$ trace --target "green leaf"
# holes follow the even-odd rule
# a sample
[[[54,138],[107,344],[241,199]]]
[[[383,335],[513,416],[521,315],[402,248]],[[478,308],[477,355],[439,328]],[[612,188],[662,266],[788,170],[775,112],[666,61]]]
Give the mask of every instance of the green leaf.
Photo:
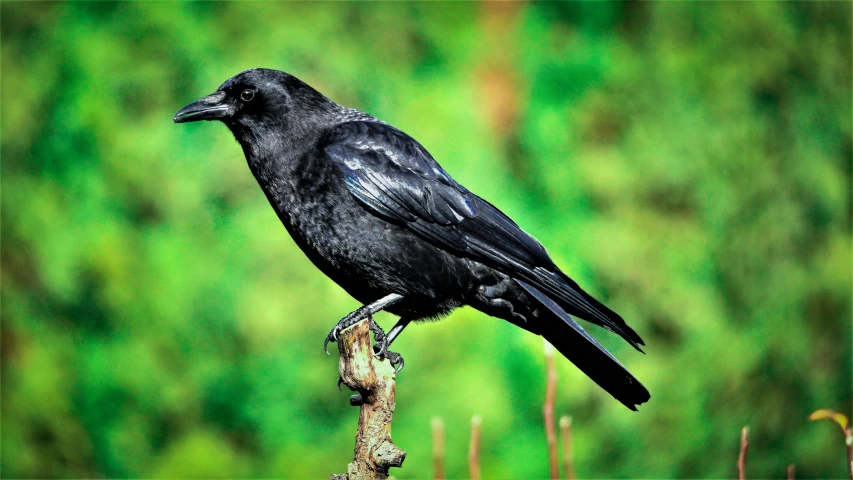
[[[839,425],[846,435],[847,431],[848,420],[846,416],[840,413],[830,410],[825,409],[821,409],[812,413],[809,417],[811,421],[826,419],[830,419]]]

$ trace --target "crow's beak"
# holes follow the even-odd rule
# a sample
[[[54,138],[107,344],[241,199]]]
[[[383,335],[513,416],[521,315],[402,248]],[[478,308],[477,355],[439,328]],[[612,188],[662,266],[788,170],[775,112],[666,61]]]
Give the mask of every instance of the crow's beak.
[[[231,116],[233,112],[232,107],[226,100],[226,92],[218,91],[187,105],[177,112],[173,119],[174,123],[181,123],[198,121],[203,120],[219,120]]]

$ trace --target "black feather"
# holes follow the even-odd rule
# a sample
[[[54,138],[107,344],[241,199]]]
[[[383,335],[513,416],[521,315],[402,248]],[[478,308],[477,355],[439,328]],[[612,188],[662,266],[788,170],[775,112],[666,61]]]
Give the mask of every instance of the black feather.
[[[636,406],[650,400],[649,392],[621,363],[553,301],[537,289],[526,282],[517,280],[520,285],[532,295],[556,317],[559,321],[542,321],[538,332],[568,359],[600,386],[631,410],[636,410]]]

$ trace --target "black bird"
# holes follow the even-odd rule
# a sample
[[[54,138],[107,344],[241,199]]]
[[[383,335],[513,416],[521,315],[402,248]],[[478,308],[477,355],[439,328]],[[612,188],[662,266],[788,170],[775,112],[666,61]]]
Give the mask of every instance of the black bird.
[[[561,353],[610,394],[633,411],[651,397],[646,388],[569,315],[575,315],[618,334],[639,351],[643,342],[621,317],[585,292],[552,261],[544,247],[495,206],[466,189],[447,174],[422,145],[399,129],[357,110],[339,105],[290,74],[270,69],[250,69],[230,78],[213,93],[184,107],[174,117],[175,123],[209,120],[222,120],[242,147],[249,167],[287,230],[314,265],[365,306],[341,319],[325,341],[335,341],[340,330],[382,309],[401,317],[386,336],[372,323],[378,344],[374,349],[402,368],[402,358],[386,348],[411,321],[438,318],[465,304],[544,337]]]

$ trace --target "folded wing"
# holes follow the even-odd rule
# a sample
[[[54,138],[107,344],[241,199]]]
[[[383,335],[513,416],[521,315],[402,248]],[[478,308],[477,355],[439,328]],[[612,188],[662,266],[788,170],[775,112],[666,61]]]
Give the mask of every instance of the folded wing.
[[[642,340],[618,315],[586,293],[555,265],[542,245],[497,208],[466,189],[451,178],[419,143],[404,133],[388,125],[376,122],[360,121],[342,124],[330,131],[323,140],[324,151],[341,170],[351,193],[371,211],[391,221],[401,224],[439,247],[476,260],[537,288],[568,312],[615,332],[639,350]]]

